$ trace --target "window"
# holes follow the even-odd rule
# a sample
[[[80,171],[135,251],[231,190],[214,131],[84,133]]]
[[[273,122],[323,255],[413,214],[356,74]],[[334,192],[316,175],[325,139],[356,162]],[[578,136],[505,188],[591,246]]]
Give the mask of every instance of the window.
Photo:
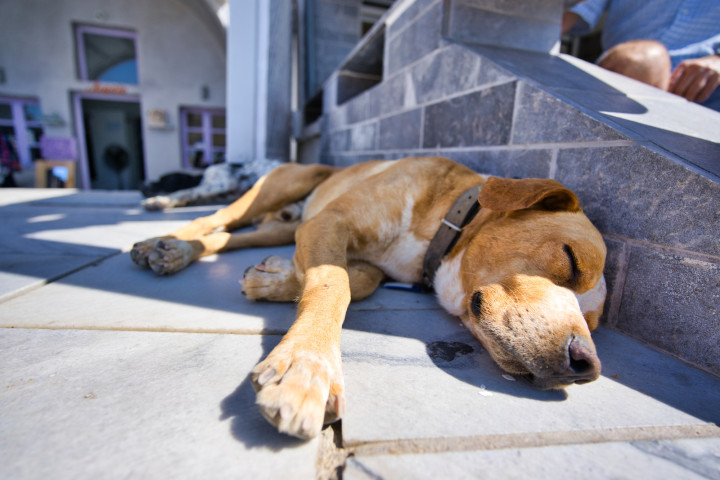
[[[79,78],[83,80],[129,84],[138,84],[136,33],[131,31],[87,26],[75,26]]]
[[[6,146],[14,152],[22,166],[29,166],[35,159],[40,158],[40,140],[43,134],[42,115],[38,100],[0,97],[0,134]]]
[[[183,166],[188,167],[203,168],[208,165],[225,162],[226,138],[226,117],[224,109],[186,108],[181,108],[181,131],[183,158]]]

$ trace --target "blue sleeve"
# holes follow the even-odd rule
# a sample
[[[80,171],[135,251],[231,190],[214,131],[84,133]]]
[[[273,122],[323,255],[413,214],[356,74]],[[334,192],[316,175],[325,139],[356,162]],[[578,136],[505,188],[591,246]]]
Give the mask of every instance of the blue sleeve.
[[[594,28],[601,18],[608,5],[610,0],[586,0],[571,8],[570,11],[575,13],[581,17],[577,24],[571,29],[569,33],[580,35],[588,33]]]

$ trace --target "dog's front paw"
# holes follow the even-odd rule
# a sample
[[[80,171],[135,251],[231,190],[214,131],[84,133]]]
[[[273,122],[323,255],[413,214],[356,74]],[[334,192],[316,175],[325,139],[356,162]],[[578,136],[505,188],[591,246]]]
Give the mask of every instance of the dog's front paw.
[[[172,207],[172,201],[170,197],[161,195],[148,198],[142,201],[142,205],[145,210],[150,211],[157,211]]]
[[[148,259],[151,253],[155,250],[157,243],[163,240],[160,236],[155,238],[151,238],[134,244],[130,252],[130,258],[134,263],[143,268],[148,268],[149,266]]]
[[[325,354],[280,344],[268,357],[254,368],[251,374],[251,381],[257,393],[256,402],[265,418],[282,432],[304,439],[309,439],[318,435],[324,423],[334,422],[342,416],[344,411],[344,388],[339,355]]]
[[[194,251],[190,243],[182,240],[169,238],[171,239],[161,239],[157,241],[153,250],[148,254],[147,263],[154,272],[160,275],[166,275],[178,272],[190,264],[193,260]]]
[[[242,293],[252,300],[264,300],[285,302],[296,300],[300,292],[300,285],[296,277],[293,261],[274,256],[265,259],[262,263],[250,267],[246,270],[240,283],[242,287]]]

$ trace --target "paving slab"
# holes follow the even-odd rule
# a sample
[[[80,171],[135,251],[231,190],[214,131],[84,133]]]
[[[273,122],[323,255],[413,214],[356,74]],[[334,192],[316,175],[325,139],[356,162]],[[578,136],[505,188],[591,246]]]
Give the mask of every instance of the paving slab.
[[[0,335],[0,478],[12,479],[143,478],[314,478],[318,441],[304,442],[280,435],[261,416],[254,404],[254,393],[246,378],[251,368],[277,341],[279,337],[128,332],[66,331],[2,329]]]
[[[108,258],[36,290],[0,303],[0,326],[31,328],[70,328],[237,333],[285,332],[294,320],[296,308],[294,302],[285,304],[250,301],[243,296],[238,281],[247,267],[270,255],[276,255],[291,258],[295,247],[289,247],[248,249],[207,257],[172,276],[157,276],[150,270],[142,269],[133,264],[126,253]],[[350,310],[377,311],[385,309],[408,311],[429,309],[438,311],[439,307],[433,296],[380,289],[377,293],[364,301],[353,304]]]
[[[385,455],[369,457],[358,457],[349,458],[343,475],[344,480],[411,478],[437,478],[470,479],[484,478],[556,480],[583,478],[581,479],[716,479],[720,478],[720,439],[701,439],[697,440],[630,442],[620,442],[586,445],[558,446],[537,448],[458,452],[435,454]]]
[[[0,217],[3,223],[3,234],[0,238],[0,298],[7,298],[55,279],[109,256],[130,248],[137,240],[166,233],[194,218],[211,213],[217,206],[197,207],[160,213],[143,211],[139,205],[140,195],[136,192],[81,192],[56,189],[0,189]]]
[[[505,377],[477,341],[452,317],[429,311],[392,315],[392,320],[362,312],[353,312],[343,338],[343,350],[347,408],[343,423],[343,438],[346,446],[394,439],[435,438],[504,434],[528,434],[558,431],[582,431],[621,428],[716,424],[720,422],[720,379],[661,354],[621,334],[602,328],[594,334],[604,373],[598,381],[564,390],[538,391],[521,380]]]

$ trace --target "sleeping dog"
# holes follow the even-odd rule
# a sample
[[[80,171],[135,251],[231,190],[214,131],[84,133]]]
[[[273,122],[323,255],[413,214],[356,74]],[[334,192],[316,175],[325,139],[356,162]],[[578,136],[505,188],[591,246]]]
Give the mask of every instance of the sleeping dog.
[[[235,203],[207,217],[200,218],[165,237],[148,239],[135,245],[130,255],[135,263],[161,274],[175,273],[202,256],[238,248],[297,243],[293,260],[271,257],[247,270],[242,281],[243,292],[249,299],[298,302],[296,321],[277,347],[250,373],[258,404],[265,417],[281,431],[303,438],[316,437],[323,424],[341,417],[344,409],[343,382],[340,353],[340,330],[350,301],[368,297],[385,278],[433,286],[440,304],[450,313],[458,316],[505,372],[525,377],[540,389],[557,388],[594,381],[600,375],[600,364],[590,333],[598,324],[606,295],[603,268],[607,249],[600,234],[583,213],[575,194],[554,180],[540,179],[515,180],[487,177],[442,157],[430,157],[388,161],[372,161],[341,169],[323,165],[284,164],[262,178]],[[230,233],[257,217],[263,218],[256,231]]]
[[[235,200],[251,188],[257,180],[282,164],[279,160],[261,159],[256,159],[245,163],[221,163],[209,166],[205,169],[199,179],[194,175],[179,172],[163,176],[157,181],[141,187],[143,193],[147,198],[142,202],[142,206],[149,211],[155,211],[179,207],[215,203],[228,203]],[[172,188],[176,185],[182,188]],[[167,187],[171,188],[161,191]]]

